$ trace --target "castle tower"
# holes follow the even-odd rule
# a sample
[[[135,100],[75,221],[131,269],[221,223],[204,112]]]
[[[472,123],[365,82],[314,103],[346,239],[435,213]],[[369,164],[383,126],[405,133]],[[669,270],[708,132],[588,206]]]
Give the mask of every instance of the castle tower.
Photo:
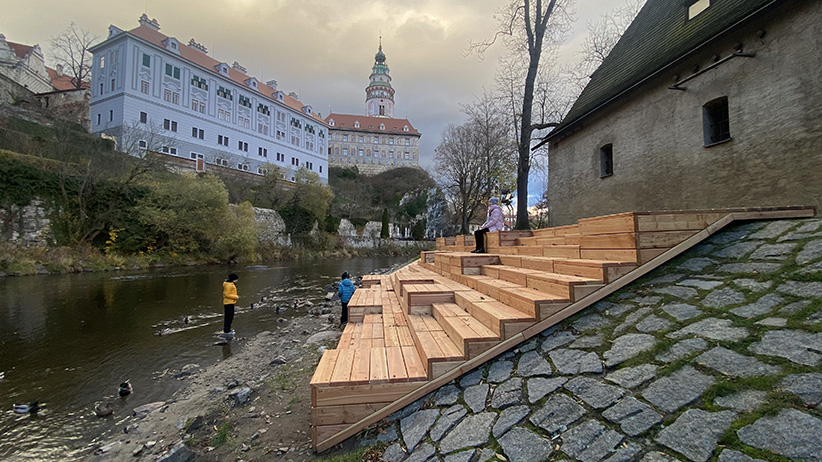
[[[379,49],[375,57],[375,61],[370,78],[370,82],[366,90],[366,116],[393,118],[394,102],[394,90],[391,85],[391,78],[389,74],[389,69],[385,62],[386,58],[381,46],[381,39]]]

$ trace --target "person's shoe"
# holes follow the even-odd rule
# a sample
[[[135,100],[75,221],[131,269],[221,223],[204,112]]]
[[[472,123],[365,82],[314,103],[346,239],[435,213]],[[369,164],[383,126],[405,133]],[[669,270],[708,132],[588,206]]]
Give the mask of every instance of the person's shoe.
[[[471,253],[480,253],[482,252],[478,249],[474,249],[476,250],[472,250]]]
[[[235,333],[236,332],[232,329],[230,332],[224,333],[221,336],[227,339],[231,339],[234,337]]]

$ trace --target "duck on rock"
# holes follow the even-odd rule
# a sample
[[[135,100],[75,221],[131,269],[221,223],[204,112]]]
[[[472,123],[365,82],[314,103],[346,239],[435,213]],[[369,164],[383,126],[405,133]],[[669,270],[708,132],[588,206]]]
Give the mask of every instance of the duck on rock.
[[[119,396],[124,397],[129,395],[133,392],[133,388],[129,380],[126,381],[122,383],[121,383],[118,389],[118,392]]]

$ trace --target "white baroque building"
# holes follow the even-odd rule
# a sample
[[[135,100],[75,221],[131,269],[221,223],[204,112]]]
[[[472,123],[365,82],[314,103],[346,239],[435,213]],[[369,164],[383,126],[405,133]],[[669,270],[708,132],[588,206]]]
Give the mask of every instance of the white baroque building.
[[[281,168],[285,179],[293,181],[295,171],[302,167],[314,172],[327,184],[328,172],[327,150],[328,128],[320,115],[291,95],[278,90],[276,81],[260,82],[235,61],[232,66],[209,57],[205,47],[192,40],[186,45],[159,32],[159,23],[144,14],[139,21],[139,27],[126,31],[110,25],[108,39],[90,49],[94,56],[92,73],[90,111],[92,133],[116,137],[122,151],[137,138],[138,148],[157,150],[169,155],[192,160],[194,168],[203,172],[210,164],[263,175],[270,164]],[[152,146],[152,140],[162,139],[161,146]]]

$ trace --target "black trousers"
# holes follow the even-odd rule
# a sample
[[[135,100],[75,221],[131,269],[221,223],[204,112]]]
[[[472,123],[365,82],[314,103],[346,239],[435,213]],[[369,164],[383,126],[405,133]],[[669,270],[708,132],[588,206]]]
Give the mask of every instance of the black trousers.
[[[480,252],[484,252],[485,250],[484,239],[484,235],[490,230],[486,228],[475,230],[474,235],[476,250]]]
[[[235,313],[235,304],[225,304],[224,307],[224,333],[230,332],[234,317]]]
[[[348,319],[348,303],[350,302],[341,302],[342,308],[340,322],[343,323],[347,323]]]

